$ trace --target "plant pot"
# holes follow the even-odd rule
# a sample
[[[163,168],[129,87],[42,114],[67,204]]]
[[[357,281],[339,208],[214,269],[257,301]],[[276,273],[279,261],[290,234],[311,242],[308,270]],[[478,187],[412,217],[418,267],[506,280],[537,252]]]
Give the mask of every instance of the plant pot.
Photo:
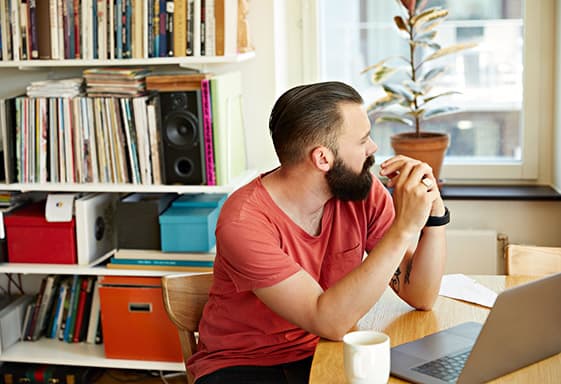
[[[422,132],[419,138],[415,133],[402,133],[391,136],[391,145],[396,154],[410,157],[424,162],[428,164],[432,167],[434,176],[437,180],[440,180],[440,172],[443,162],[445,154],[449,144],[449,138],[448,134],[442,133],[426,132]]]

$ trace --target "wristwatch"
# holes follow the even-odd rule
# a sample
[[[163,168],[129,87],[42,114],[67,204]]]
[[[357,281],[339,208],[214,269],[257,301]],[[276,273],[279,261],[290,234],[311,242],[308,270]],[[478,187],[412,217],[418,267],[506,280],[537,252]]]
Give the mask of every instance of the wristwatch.
[[[445,212],[443,216],[429,216],[427,221],[425,225],[427,227],[442,226],[448,224],[450,221],[450,214],[449,210],[446,206],[445,208]]]

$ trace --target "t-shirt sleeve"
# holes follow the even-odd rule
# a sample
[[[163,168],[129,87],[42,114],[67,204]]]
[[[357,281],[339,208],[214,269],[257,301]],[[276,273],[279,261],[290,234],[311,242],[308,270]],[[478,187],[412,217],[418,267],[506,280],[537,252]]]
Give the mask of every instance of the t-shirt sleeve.
[[[370,195],[369,194],[367,207],[368,217],[366,245],[366,250],[368,251],[372,250],[385,234],[392,224],[395,217],[395,209],[391,195],[387,189],[378,178],[374,177]]]
[[[276,233],[274,226],[264,218],[255,217],[250,220],[238,220],[228,222],[218,227],[216,232],[217,242],[217,253],[221,258],[226,272],[239,292],[272,286],[284,280],[300,270],[301,266],[281,249],[279,237]]]

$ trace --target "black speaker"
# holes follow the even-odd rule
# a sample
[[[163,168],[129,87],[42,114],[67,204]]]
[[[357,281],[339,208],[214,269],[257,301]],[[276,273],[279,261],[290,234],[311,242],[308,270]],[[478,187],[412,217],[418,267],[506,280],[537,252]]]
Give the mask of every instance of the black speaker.
[[[204,158],[203,123],[201,104],[201,96],[200,91],[176,91],[172,92],[160,92],[160,103],[162,150],[162,156],[163,184],[188,184],[197,185],[206,183]]]

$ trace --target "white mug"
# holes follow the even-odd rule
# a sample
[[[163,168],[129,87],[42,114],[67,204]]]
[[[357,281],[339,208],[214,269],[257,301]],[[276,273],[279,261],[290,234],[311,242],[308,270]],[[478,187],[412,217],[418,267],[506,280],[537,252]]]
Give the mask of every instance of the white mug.
[[[387,383],[389,379],[390,369],[390,340],[389,336],[381,332],[369,330],[349,332],[343,337],[344,347],[344,363],[345,373],[347,380],[350,384],[376,384]]]

